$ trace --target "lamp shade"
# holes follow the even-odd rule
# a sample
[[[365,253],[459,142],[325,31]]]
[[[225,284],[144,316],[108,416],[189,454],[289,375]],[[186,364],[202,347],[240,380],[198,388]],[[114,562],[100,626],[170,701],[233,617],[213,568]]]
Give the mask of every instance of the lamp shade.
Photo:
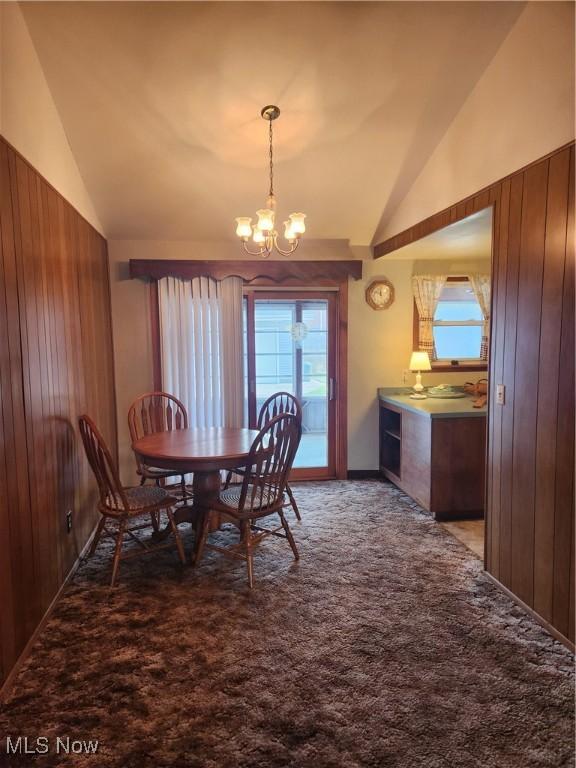
[[[410,361],[409,368],[412,371],[427,371],[431,370],[431,366],[429,357],[428,352],[416,351],[412,353]]]
[[[274,211],[271,209],[261,209],[257,211],[258,220],[257,225],[258,229],[264,232],[271,232],[274,228]]]
[[[239,237],[244,238],[249,238],[252,233],[251,221],[252,221],[251,217],[237,217],[236,220],[237,224],[236,233]]]
[[[296,234],[293,232],[291,222],[288,220],[284,222],[285,229],[284,234],[285,239],[289,241],[289,242],[293,242],[296,238]]]
[[[304,233],[306,229],[304,219],[306,218],[306,214],[302,213],[293,213],[288,216],[291,222],[291,229],[295,234],[299,235]]]
[[[266,240],[265,234],[256,226],[254,226],[253,231],[253,239],[254,243],[260,244],[264,244]]]

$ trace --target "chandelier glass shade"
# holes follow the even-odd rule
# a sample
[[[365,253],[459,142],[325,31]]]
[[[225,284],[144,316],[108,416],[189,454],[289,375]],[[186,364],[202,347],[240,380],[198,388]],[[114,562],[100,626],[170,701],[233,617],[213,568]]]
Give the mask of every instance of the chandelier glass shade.
[[[266,258],[275,250],[281,254],[287,256],[294,252],[298,246],[301,236],[305,231],[305,213],[291,213],[287,220],[283,222],[284,230],[283,234],[288,246],[282,248],[279,244],[275,221],[276,203],[274,192],[273,155],[273,121],[279,117],[280,111],[277,106],[269,105],[260,110],[262,118],[269,121],[269,173],[270,185],[265,207],[256,211],[257,221],[252,225],[252,217],[241,216],[236,218],[236,234],[241,240],[245,251],[251,255]],[[252,250],[249,246],[250,241],[256,246],[256,250]]]

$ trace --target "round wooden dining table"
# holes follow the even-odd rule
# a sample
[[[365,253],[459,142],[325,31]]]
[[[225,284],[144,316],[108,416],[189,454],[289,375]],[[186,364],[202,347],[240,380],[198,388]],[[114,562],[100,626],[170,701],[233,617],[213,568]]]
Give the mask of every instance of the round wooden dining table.
[[[193,473],[193,505],[184,505],[177,508],[174,515],[176,523],[189,522],[198,525],[203,515],[209,512],[213,501],[217,499],[221,485],[220,470],[232,470],[245,465],[252,444],[259,431],[241,428],[187,428],[150,434],[133,443],[133,449],[141,461],[148,466],[174,470],[183,474]]]

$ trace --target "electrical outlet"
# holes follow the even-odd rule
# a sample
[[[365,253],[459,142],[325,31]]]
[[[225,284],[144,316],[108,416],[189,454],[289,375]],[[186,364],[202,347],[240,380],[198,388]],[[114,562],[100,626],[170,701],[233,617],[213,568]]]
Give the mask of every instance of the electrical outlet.
[[[402,383],[406,385],[409,381],[410,376],[411,372],[409,369],[404,369],[402,373]]]
[[[66,514],[66,520],[67,532],[70,533],[72,529],[72,510],[68,510]]]
[[[505,385],[499,383],[496,387],[496,403],[500,405],[505,405]]]

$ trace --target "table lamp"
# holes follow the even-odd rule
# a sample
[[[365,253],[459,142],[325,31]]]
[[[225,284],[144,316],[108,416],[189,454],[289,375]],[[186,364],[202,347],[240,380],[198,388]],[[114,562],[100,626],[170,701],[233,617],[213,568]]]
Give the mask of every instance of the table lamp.
[[[414,392],[409,396],[413,399],[426,399],[427,395],[422,393],[424,388],[421,381],[421,371],[431,371],[431,366],[428,353],[421,351],[416,351],[412,353],[409,366],[410,371],[416,372],[416,382],[413,387]]]

